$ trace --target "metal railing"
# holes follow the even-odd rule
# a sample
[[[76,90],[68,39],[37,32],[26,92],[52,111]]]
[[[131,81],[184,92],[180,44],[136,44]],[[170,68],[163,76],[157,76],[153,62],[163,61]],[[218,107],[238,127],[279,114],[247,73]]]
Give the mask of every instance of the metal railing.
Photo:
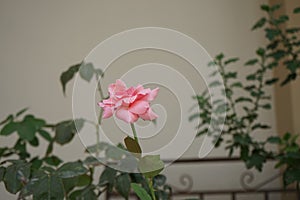
[[[182,174],[179,178],[182,185],[184,185],[184,189],[181,189],[172,185],[173,191],[170,199],[183,197],[187,198],[188,197],[197,198],[200,200],[205,200],[205,197],[212,196],[218,196],[222,195],[229,196],[233,200],[237,200],[239,195],[250,195],[255,194],[263,196],[264,200],[271,200],[271,194],[294,194],[296,199],[300,200],[300,191],[295,188],[262,188],[271,182],[277,179],[282,177],[282,173],[280,172],[265,180],[252,186],[249,185],[254,182],[254,175],[252,171],[246,171],[240,175],[240,181],[241,189],[232,189],[220,190],[222,189],[203,190],[193,189],[193,177],[187,174]],[[172,166],[180,164],[188,165],[189,164],[217,163],[223,163],[242,162],[241,158],[235,157],[228,158],[220,157],[213,157],[215,158],[193,159],[180,159],[172,162]],[[106,193],[106,199],[108,200],[118,196],[119,195],[113,192],[111,193]],[[135,195],[130,193],[130,199],[140,199]],[[170,163],[171,161],[165,159],[165,163]]]

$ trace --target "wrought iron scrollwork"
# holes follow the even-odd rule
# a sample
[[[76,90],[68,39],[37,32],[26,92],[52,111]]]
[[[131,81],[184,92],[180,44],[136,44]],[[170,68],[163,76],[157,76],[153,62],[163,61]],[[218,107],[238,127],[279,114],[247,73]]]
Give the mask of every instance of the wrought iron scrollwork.
[[[254,173],[251,171],[245,171],[245,172],[241,174],[240,179],[240,183],[243,189],[247,191],[256,191],[263,187],[264,186],[275,180],[281,176],[282,174],[281,172],[277,173],[269,178],[261,182],[254,185],[250,185],[253,183],[254,183],[255,177]]]

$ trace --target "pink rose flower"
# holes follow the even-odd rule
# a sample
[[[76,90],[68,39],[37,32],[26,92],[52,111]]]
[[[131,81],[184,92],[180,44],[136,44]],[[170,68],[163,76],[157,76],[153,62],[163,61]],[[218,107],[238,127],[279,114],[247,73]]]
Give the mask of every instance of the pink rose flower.
[[[150,102],[154,100],[158,94],[159,88],[156,88],[152,90],[148,88],[145,88],[141,85],[134,87],[127,88],[124,82],[120,80],[116,80],[116,83],[110,84],[108,90],[109,94],[109,98],[98,103],[99,106],[103,108],[103,118],[110,118],[115,112],[116,117],[128,123],[135,123],[140,117],[144,120],[153,120],[158,117],[152,110],[150,106]]]

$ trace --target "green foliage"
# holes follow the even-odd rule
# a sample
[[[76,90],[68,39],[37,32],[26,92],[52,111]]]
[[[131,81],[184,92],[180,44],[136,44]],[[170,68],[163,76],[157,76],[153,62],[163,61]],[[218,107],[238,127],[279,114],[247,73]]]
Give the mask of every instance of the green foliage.
[[[69,69],[62,73],[60,77],[60,81],[62,86],[63,92],[65,95],[66,86],[68,82],[72,80],[76,73],[79,72],[80,77],[85,80],[89,82],[90,82],[93,76],[95,75],[97,79],[102,76],[103,76],[103,73],[101,69],[95,69],[92,63],[86,63],[83,62],[70,66]]]
[[[115,181],[115,185],[116,189],[120,195],[124,197],[126,199],[128,199],[129,194],[131,186],[130,188],[130,186],[131,182],[130,177],[128,173],[123,173],[118,176],[117,177]]]
[[[30,164],[22,162],[23,161],[17,161],[7,167],[5,171],[5,173],[3,179],[7,191],[13,194],[15,194],[19,191],[21,190],[22,186],[28,179],[30,175]]]
[[[108,189],[108,191],[112,191],[114,185],[115,179],[116,174],[117,176],[117,171],[109,167],[106,167],[104,171],[102,173],[100,177],[98,185],[99,184],[100,186],[104,186],[106,185]]]
[[[138,142],[132,138],[128,136],[124,139],[124,142],[129,152],[133,153],[133,155],[139,158],[141,157],[141,155],[142,151],[140,146]]]
[[[86,174],[88,170],[85,168],[81,162],[77,161],[78,162],[71,162],[63,164],[60,168],[58,168],[57,172],[59,177],[64,178],[71,178],[76,177],[80,175]]]
[[[83,126],[84,122],[84,120],[82,119],[78,119],[73,121],[73,120],[64,121],[57,124],[56,123],[55,130],[55,141],[60,144],[62,145],[67,143],[71,141],[77,131],[80,131]]]
[[[237,150],[248,169],[255,168],[261,172],[265,162],[269,157],[278,161],[277,167],[284,166],[285,171],[283,176],[284,184],[287,185],[295,182],[300,183],[300,153],[299,146],[296,142],[296,137],[288,133],[282,137],[273,136],[268,138],[264,141],[258,141],[252,136],[253,132],[258,133],[270,128],[270,126],[259,119],[260,112],[272,109],[271,98],[267,93],[267,87],[274,85],[279,81],[284,85],[296,79],[299,74],[300,64],[299,58],[300,50],[300,40],[297,34],[300,30],[300,27],[284,28],[287,26],[281,26],[289,21],[290,17],[286,15],[276,16],[276,11],[280,9],[280,5],[268,6],[270,5],[262,5],[261,9],[266,12],[267,16],[260,19],[253,25],[252,30],[263,29],[268,42],[265,47],[261,47],[256,50],[256,57],[248,59],[243,66],[251,68],[246,76],[243,85],[239,77],[238,71],[230,70],[231,61],[237,62],[240,59],[227,59],[223,53],[216,55],[213,61],[208,64],[209,67],[214,66],[221,75],[225,87],[224,96],[228,103],[222,105],[220,99],[214,102],[210,102],[210,98],[206,89],[202,94],[195,97],[197,101],[200,112],[191,115],[190,120],[200,118],[200,122],[197,128],[198,132],[197,137],[206,134],[210,135],[213,132],[218,131],[218,120],[213,115],[226,112],[226,118],[221,135],[217,140],[216,145],[225,144],[230,156]],[[285,79],[281,80],[277,77],[266,78],[268,72],[281,65],[289,72]],[[280,145],[280,152],[273,152],[266,149],[266,145]],[[208,87],[215,87],[221,84],[217,81],[212,81]],[[294,8],[294,14],[299,13],[299,8]],[[209,128],[210,122],[214,122],[215,126]],[[216,73],[211,75],[214,77]]]
[[[69,69],[62,73],[60,77],[61,84],[62,84],[63,92],[65,95],[66,85],[70,80],[72,80],[72,79],[77,72],[78,72],[81,65],[81,63],[73,65],[69,68]]]
[[[141,173],[142,173],[147,177],[152,178],[159,174],[164,168],[164,164],[163,161],[160,160],[160,156],[158,155],[146,155],[139,160],[138,167]]]
[[[93,200],[97,200],[97,196],[94,190],[95,188],[95,186],[91,185],[88,186],[82,189],[74,191],[70,196],[70,199],[73,200],[83,199],[86,200],[84,199]]]
[[[0,170],[0,182],[4,181],[7,191],[13,194],[18,194],[18,199],[25,199],[30,196],[34,199],[83,199],[96,200],[104,191],[113,192],[118,192],[124,199],[128,199],[131,188],[131,183],[137,183],[143,186],[147,195],[154,194],[154,187],[156,191],[155,195],[160,199],[168,199],[172,190],[166,183],[166,177],[162,175],[155,177],[163,168],[164,164],[157,156],[146,156],[141,159],[142,151],[137,141],[129,137],[124,139],[125,147],[121,144],[117,146],[112,145],[99,141],[95,144],[87,147],[87,151],[91,153],[106,155],[104,158],[87,157],[83,161],[65,162],[56,155],[52,154],[56,144],[65,145],[71,142],[77,132],[81,130],[86,121],[84,119],[66,120],[53,124],[49,124],[44,120],[31,115],[21,116],[29,109],[25,108],[13,115],[10,115],[0,122],[0,136],[9,136],[16,133],[18,138],[13,147],[0,147],[0,154],[1,163]],[[98,90],[103,98],[101,86],[99,81],[103,74],[102,69],[97,69],[90,63],[83,63],[74,65],[60,75],[60,79],[64,95],[67,83],[73,79],[78,71],[80,77],[89,83],[94,76],[98,82]],[[101,167],[103,163],[112,161],[116,160],[121,167],[132,170],[138,170],[138,163],[140,163],[140,168],[148,170],[145,174],[139,173],[132,174],[118,171],[112,168],[106,167],[101,174],[97,185],[93,184],[95,177],[94,172],[96,167]],[[40,139],[44,139],[47,144],[44,156],[40,155],[32,158],[31,153],[27,150],[28,145],[35,147],[40,146]],[[146,174],[153,180],[156,186],[150,188]],[[99,125],[95,124],[96,133],[99,134]],[[228,63],[235,62],[235,58],[227,61]],[[20,160],[11,160],[17,155]],[[150,162],[150,169],[144,165]],[[99,124],[101,121],[101,111],[100,113]]]
[[[145,189],[138,184],[134,183],[131,183],[131,186],[134,191],[141,200],[150,200],[152,199],[148,193],[147,193]]]
[[[88,64],[82,64],[79,70],[79,75],[80,73],[81,78],[89,82],[90,82],[91,78],[92,79],[94,72],[94,68],[92,64],[90,63],[86,63]]]

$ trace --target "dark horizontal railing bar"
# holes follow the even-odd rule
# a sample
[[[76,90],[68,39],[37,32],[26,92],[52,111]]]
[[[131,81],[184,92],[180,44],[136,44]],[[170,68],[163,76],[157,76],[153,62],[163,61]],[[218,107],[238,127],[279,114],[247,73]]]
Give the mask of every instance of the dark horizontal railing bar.
[[[263,193],[261,194],[268,193],[300,193],[297,189],[289,188],[285,189],[281,188],[273,188],[269,189],[253,190],[242,190],[244,189],[236,190],[220,190],[216,191],[204,190],[194,190],[189,192],[185,191],[179,191],[173,192],[172,196],[173,195],[213,195],[221,195],[234,193],[237,194],[246,194]]]
[[[242,162],[242,160],[238,157],[212,157],[210,158],[203,158],[199,159],[191,158],[181,158],[177,160],[173,161],[173,160],[164,159],[163,161],[166,163],[179,164],[196,163],[213,162]],[[274,161],[274,159],[270,158],[266,159],[269,161]]]
[[[270,189],[252,190],[220,190],[216,191],[204,190],[194,190],[189,192],[185,191],[177,191],[172,193],[172,196],[189,195],[202,195],[200,196],[209,195],[227,195],[236,194],[234,195],[243,194],[253,194],[280,193],[300,193],[297,189],[287,188],[288,189],[272,188],[274,189]],[[109,196],[112,197],[119,196],[117,193],[113,192],[114,193],[109,193]],[[134,192],[129,195],[131,196],[135,196]]]

